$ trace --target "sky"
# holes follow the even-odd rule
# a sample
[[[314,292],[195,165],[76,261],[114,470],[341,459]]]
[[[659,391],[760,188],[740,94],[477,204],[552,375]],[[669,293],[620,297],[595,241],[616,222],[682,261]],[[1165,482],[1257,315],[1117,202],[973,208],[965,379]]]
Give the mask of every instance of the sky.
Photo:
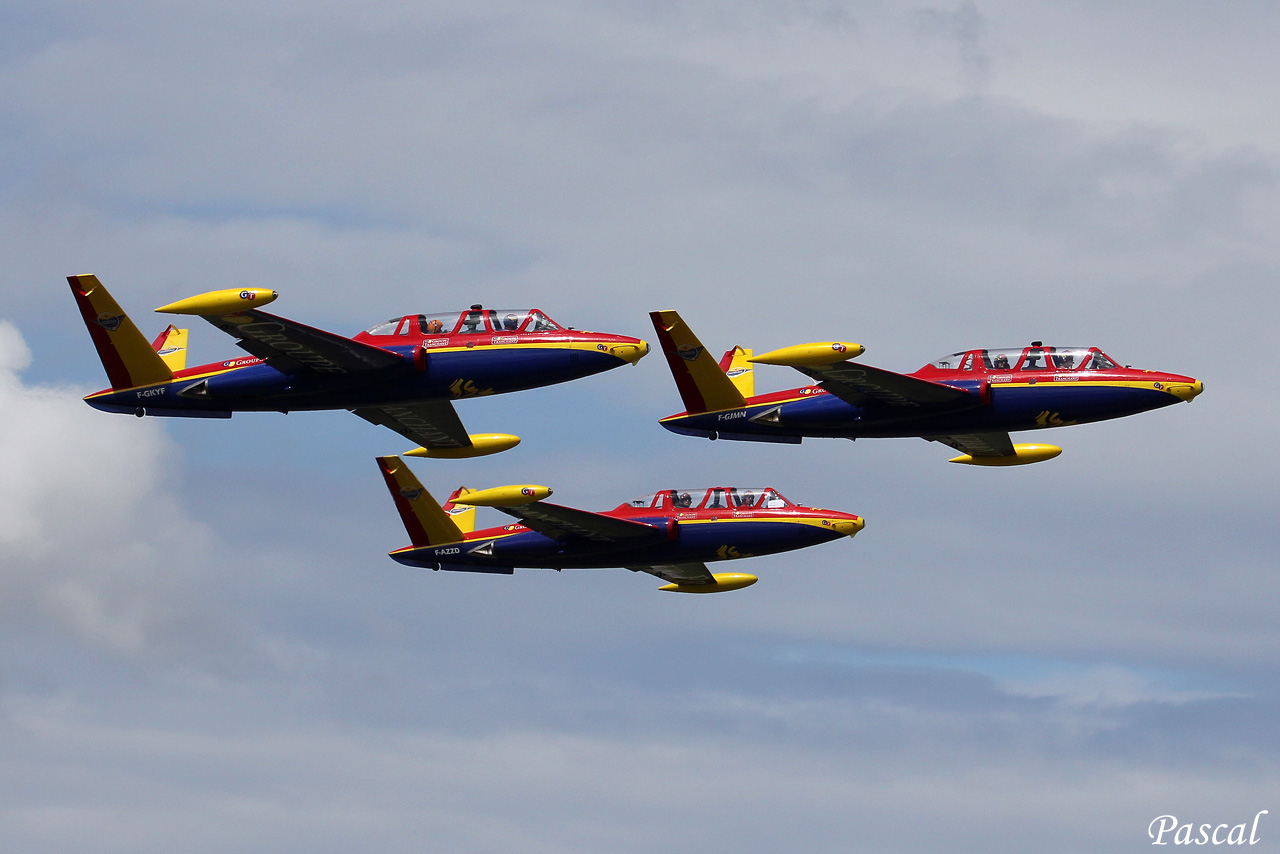
[[[99,3],[13,0],[0,8],[0,832],[9,850],[390,852],[1143,851],[1157,816],[1213,825],[1260,821],[1258,851],[1280,850],[1277,451],[1266,430],[1280,409],[1260,385],[1280,323],[1279,10],[1248,3],[539,2]],[[537,306],[565,325],[651,338],[647,311],[677,308],[712,351],[836,339],[863,343],[866,363],[906,372],[954,350],[1032,341],[1101,347],[1123,363],[1202,378],[1201,398],[1134,418],[1015,437],[1064,447],[1055,461],[1005,470],[947,465],[951,449],[910,439],[768,445],[676,437],[655,422],[682,408],[661,357],[565,385],[459,404],[470,430],[520,434],[520,447],[490,458],[412,463],[430,490],[545,482],[567,505],[602,510],[654,489],[699,485],[773,486],[795,501],[864,515],[858,538],[736,565],[761,579],[753,588],[716,596],[667,596],[654,578],[622,571],[517,571],[513,577],[414,571],[385,557],[407,541],[372,457],[407,450],[402,438],[343,413],[241,414],[229,421],[138,419],[92,411],[79,398],[107,384],[64,280],[94,272],[149,335],[166,324],[150,308],[214,288],[276,288],[275,312],[348,335],[393,316],[471,305]],[[204,323],[192,328],[192,364],[237,354],[227,337]],[[800,385],[798,373],[760,368],[758,391]]]

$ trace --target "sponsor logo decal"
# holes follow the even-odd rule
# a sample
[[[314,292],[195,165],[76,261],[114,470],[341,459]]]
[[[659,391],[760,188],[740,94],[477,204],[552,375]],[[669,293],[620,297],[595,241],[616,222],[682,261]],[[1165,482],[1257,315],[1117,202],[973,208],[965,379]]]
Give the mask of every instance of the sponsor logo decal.
[[[494,393],[493,388],[481,389],[476,386],[472,380],[465,380],[460,378],[451,383],[449,389],[451,394],[455,397],[472,397],[489,395]]]
[[[422,495],[422,490],[414,488],[405,488],[400,490],[399,494],[411,501],[417,500]]]
[[[601,343],[596,345],[596,348],[601,351],[605,351],[608,349],[606,345]]]
[[[493,336],[490,342],[495,345],[517,344],[519,340],[518,336]]]
[[[835,352],[840,353],[846,352],[847,349],[845,345],[837,342],[831,344],[831,347]]]
[[[158,351],[158,354],[162,356],[169,355],[179,351],[184,348],[174,347],[170,347],[168,348],[164,348]]]
[[[521,494],[527,496],[531,496],[535,494],[535,490],[529,487],[525,487],[521,489]]]
[[[246,290],[242,290],[238,296],[243,300],[252,301],[256,298],[256,294],[250,291]]]
[[[1158,390],[1163,389],[1164,385],[1160,382],[1159,383],[1158,381],[1154,383],[1154,388]]]
[[[261,360],[255,357],[245,357],[247,358],[242,358],[225,361],[222,364],[223,367],[232,368],[242,367],[254,364],[259,364]]]
[[[682,345],[677,348],[677,354],[683,359],[691,362],[697,359],[702,353],[704,348],[690,345]]]
[[[730,378],[734,378],[743,374],[748,373],[750,369],[742,368],[736,368],[728,371],[726,375]]]
[[[427,339],[423,341],[422,346],[425,347],[436,347],[447,346],[449,342],[449,338],[436,338],[434,339]]]
[[[96,323],[109,331],[114,332],[119,328],[123,320],[122,315],[116,315],[106,312],[102,312],[96,317]]]
[[[304,344],[289,339],[287,327],[276,321],[257,321],[239,326],[236,334],[249,338],[268,346],[278,353],[296,360],[319,372],[334,373],[345,372],[341,368],[325,357]]]

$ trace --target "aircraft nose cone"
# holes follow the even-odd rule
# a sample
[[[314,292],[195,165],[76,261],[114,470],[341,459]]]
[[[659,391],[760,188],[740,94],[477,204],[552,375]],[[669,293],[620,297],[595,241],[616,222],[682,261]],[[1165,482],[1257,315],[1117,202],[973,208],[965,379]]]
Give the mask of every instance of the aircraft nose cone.
[[[1173,383],[1167,384],[1166,389],[1169,393],[1179,398],[1184,401],[1189,402],[1203,392],[1203,382],[1198,380],[1188,383]]]
[[[860,517],[851,515],[847,518],[833,520],[829,523],[832,529],[842,534],[852,537],[865,527],[865,521]]]
[[[648,343],[642,340],[638,340],[633,343],[618,343],[609,347],[610,354],[627,362],[634,365],[649,352],[650,348]]]

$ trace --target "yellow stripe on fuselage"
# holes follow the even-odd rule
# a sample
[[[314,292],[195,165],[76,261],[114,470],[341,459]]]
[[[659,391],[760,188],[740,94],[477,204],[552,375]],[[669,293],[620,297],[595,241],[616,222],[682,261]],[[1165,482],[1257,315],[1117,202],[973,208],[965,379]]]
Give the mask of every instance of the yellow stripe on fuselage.
[[[1128,388],[1163,392],[1172,394],[1168,387],[1177,384],[1162,380],[1143,381],[1129,380],[1092,380],[1054,379],[1047,377],[1042,380],[1038,378],[1032,381],[1018,382],[994,383],[989,384],[990,389],[1011,388],[1025,388],[1061,385],[1067,387],[1105,387]]]

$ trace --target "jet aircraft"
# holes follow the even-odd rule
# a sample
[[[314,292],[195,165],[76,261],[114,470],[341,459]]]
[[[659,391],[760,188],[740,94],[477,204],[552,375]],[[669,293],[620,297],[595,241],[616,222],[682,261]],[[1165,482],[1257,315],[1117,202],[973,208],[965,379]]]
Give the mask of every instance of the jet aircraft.
[[[377,457],[378,465],[413,544],[390,552],[392,559],[409,566],[456,571],[511,574],[515,567],[564,569],[621,567],[654,575],[666,582],[661,591],[704,593],[734,590],[757,582],[756,576],[735,572],[712,573],[706,563],[784,552],[854,535],[864,527],[864,521],[854,514],[795,505],[771,488],[732,488],[668,489],[637,498],[600,514],[545,502],[552,491],[544,486],[526,484],[479,490],[457,489],[441,507],[398,456]],[[490,506],[517,519],[518,523],[475,531],[475,507]]]
[[[660,420],[665,428],[679,434],[719,439],[799,444],[804,437],[918,437],[948,445],[962,453],[950,462],[990,466],[1020,465],[1050,459],[1061,453],[1059,446],[1039,443],[1014,444],[1008,433],[1111,419],[1191,400],[1203,391],[1203,382],[1187,376],[1122,367],[1096,347],[1054,347],[1035,340],[1029,346],[972,349],[945,356],[908,375],[849,361],[865,352],[860,344],[839,341],[796,345],[755,356],[752,350],[734,346],[717,363],[676,311],[651,312],[651,319],[687,411]],[[789,366],[817,381],[815,385],[756,396],[752,366],[758,364]]]
[[[272,289],[250,288],[213,291],[163,306],[156,312],[199,316],[235,338],[247,356],[186,368],[187,330],[171,326],[150,344],[94,275],[77,275],[67,279],[112,387],[86,396],[86,403],[102,411],[143,415],[229,418],[236,411],[349,410],[368,421],[388,427],[421,446],[408,454],[461,459],[513,448],[520,438],[509,434],[467,434],[451,403],[455,400],[521,390],[563,382],[636,362],[648,352],[648,343],[635,338],[563,328],[538,309],[494,310],[477,305],[449,313],[399,316],[350,338],[313,328],[260,310],[278,296]]]

